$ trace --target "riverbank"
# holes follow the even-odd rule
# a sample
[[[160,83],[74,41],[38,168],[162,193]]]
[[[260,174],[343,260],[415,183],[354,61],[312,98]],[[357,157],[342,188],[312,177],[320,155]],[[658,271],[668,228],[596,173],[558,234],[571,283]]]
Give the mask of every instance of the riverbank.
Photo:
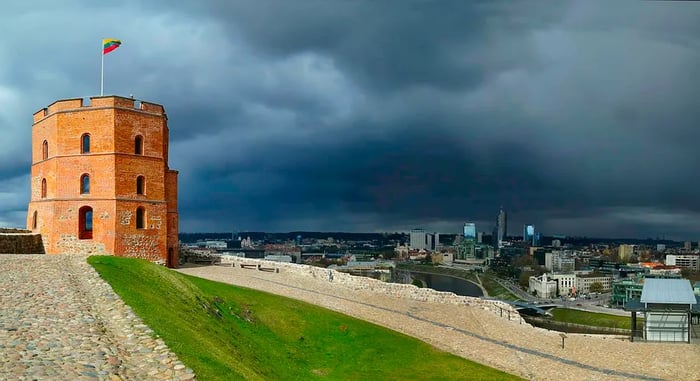
[[[408,270],[412,274],[417,274],[428,275],[432,277],[418,278],[425,286],[439,291],[452,292],[458,295],[476,297],[489,296],[487,291],[481,284],[458,276],[421,271]],[[442,282],[438,279],[430,278],[435,276],[449,278],[457,281],[469,283],[466,285],[461,285],[457,283]],[[475,287],[468,287],[470,285]]]

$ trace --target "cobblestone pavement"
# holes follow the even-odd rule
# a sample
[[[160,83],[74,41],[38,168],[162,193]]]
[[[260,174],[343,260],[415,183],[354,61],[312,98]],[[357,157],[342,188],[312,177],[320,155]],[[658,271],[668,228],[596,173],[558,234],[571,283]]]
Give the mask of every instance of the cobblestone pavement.
[[[559,332],[550,331],[500,317],[479,307],[431,303],[390,296],[368,290],[351,289],[338,283],[288,272],[276,273],[220,266],[204,266],[179,269],[183,273],[260,290],[305,301],[369,321],[418,338],[449,352],[531,380],[617,380],[628,379],[651,380],[700,380],[700,345],[630,342],[624,338],[612,336],[568,334],[563,349]]]
[[[0,255],[0,380],[185,380],[196,379],[193,371],[185,367],[160,339],[135,315],[85,261],[85,257],[36,255]]]

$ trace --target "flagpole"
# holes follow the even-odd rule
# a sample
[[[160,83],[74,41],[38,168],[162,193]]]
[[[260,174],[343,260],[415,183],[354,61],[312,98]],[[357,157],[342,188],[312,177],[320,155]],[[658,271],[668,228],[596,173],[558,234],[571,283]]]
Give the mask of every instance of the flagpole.
[[[104,75],[104,55],[103,48],[104,42],[103,44],[102,42],[100,51],[101,55],[101,79],[100,96],[103,96]]]

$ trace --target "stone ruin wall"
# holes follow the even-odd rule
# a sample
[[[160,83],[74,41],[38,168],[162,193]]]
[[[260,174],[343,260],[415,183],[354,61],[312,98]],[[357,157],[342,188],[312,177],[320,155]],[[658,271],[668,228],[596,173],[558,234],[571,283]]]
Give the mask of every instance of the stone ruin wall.
[[[0,254],[44,254],[45,251],[41,235],[37,233],[32,233],[31,231],[15,229],[0,228]]]
[[[247,265],[259,265],[264,268],[274,268],[280,271],[317,279],[341,285],[354,290],[366,290],[400,298],[406,298],[426,302],[480,307],[500,315],[507,319],[521,321],[520,315],[514,307],[504,301],[483,299],[476,297],[463,296],[448,292],[437,291],[429,288],[420,288],[411,284],[388,283],[368,277],[356,276],[334,270],[312,266],[230,256],[221,256],[221,265],[238,267],[242,264]]]

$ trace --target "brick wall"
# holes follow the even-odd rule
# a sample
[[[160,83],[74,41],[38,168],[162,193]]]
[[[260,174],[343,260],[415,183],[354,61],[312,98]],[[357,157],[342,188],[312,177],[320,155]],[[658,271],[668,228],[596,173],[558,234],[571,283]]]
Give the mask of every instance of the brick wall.
[[[34,123],[32,131],[32,159],[31,196],[27,217],[27,227],[42,234],[47,254],[101,253],[137,257],[177,266],[177,225],[177,214],[177,189],[166,189],[166,186],[177,187],[177,172],[169,170],[167,160],[168,133],[167,118],[162,106],[146,102],[139,102],[129,98],[108,96],[91,98],[89,106],[81,99],[70,99],[58,101],[34,114]],[[80,239],[79,209],[83,207],[91,207],[93,211],[92,239]],[[145,227],[136,228],[136,212],[139,207],[145,210]],[[81,194],[80,187],[83,174],[90,177],[90,190],[88,194]],[[84,134],[90,134],[90,153],[81,152],[81,139]],[[136,181],[141,176],[145,179],[143,194],[137,194]],[[135,152],[135,143],[137,136],[142,142],[141,153]],[[169,249],[174,247],[175,261],[168,261]],[[42,180],[46,180],[46,197],[41,196]],[[44,140],[48,143],[48,158],[44,160]]]

